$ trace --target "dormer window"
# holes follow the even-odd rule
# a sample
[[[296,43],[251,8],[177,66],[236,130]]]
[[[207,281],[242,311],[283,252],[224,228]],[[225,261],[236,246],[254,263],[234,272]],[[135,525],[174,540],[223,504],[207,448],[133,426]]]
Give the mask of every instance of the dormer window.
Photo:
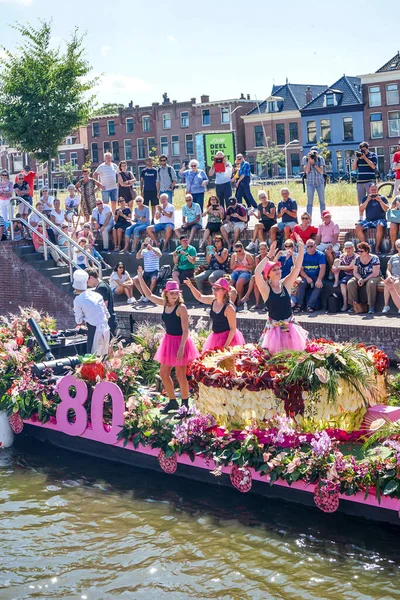
[[[268,101],[268,113],[277,112],[277,105],[276,101]]]
[[[327,93],[325,97],[326,101],[325,105],[328,107],[330,106],[334,106],[336,103],[335,95],[331,92],[329,93]]]

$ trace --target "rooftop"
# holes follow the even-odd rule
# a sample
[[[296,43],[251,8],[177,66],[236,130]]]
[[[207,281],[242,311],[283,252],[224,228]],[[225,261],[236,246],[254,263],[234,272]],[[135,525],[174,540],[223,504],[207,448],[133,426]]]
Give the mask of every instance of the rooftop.
[[[294,110],[299,111],[306,103],[306,92],[309,87],[314,98],[328,87],[325,85],[314,85],[314,86],[299,84],[292,84],[288,82],[282,85],[273,85],[271,92],[272,96],[279,96],[281,99],[281,104],[279,108],[279,112]],[[267,112],[268,103],[268,98],[255,107],[247,114],[263,113]]]
[[[316,97],[304,106],[302,110],[325,108],[326,104],[325,95],[328,93],[332,93],[336,95],[336,105],[329,108],[333,108],[336,106],[349,106],[360,105],[363,103],[361,93],[361,78],[343,75],[340,79],[336,81],[333,85],[325,89]]]
[[[400,70],[400,55],[399,50],[396,55],[375,72],[377,73],[394,71],[395,70]]]

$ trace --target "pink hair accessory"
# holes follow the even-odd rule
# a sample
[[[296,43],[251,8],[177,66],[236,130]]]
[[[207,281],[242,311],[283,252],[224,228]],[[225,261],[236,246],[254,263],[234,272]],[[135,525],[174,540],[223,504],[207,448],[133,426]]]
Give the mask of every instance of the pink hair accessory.
[[[182,291],[180,288],[178,283],[174,281],[167,281],[165,288],[165,291],[168,292],[178,292]]]
[[[230,286],[228,281],[224,278],[220,278],[211,286],[214,288],[218,288],[226,290],[224,291],[228,291],[230,290]]]
[[[270,274],[271,269],[277,266],[281,267],[281,263],[278,261],[268,261],[265,267],[264,266],[264,271],[263,271],[265,278],[268,278],[269,272]]]

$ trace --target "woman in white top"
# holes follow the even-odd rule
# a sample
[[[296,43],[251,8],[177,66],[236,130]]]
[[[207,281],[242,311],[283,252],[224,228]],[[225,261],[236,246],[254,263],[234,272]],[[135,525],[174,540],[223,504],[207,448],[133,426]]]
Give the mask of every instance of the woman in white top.
[[[78,216],[79,212],[80,202],[81,202],[80,197],[74,185],[70,184],[67,188],[68,194],[65,200],[65,216],[67,221],[70,222],[72,221],[74,215]]]
[[[59,229],[65,220],[65,211],[61,209],[61,203],[59,199],[55,199],[54,202],[54,207],[50,214],[50,219]]]
[[[122,262],[119,262],[114,269],[113,273],[111,274],[109,282],[112,292],[116,295],[120,295],[125,294],[127,297],[127,303],[131,304],[135,302],[133,295],[133,283],[131,278],[129,274],[126,270]]]
[[[50,214],[54,207],[54,200],[53,196],[50,196],[47,187],[43,187],[41,191],[41,200],[43,204],[43,212],[46,216],[50,215]]]

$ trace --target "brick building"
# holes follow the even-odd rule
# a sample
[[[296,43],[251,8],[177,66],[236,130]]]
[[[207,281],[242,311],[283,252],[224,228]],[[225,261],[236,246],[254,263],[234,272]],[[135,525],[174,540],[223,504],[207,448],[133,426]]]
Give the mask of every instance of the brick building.
[[[234,130],[236,138],[236,148],[243,150],[245,142],[243,122],[241,116],[257,103],[242,94],[240,98],[221,101],[211,101],[208,95],[201,96],[200,102],[196,104],[196,97],[184,102],[171,101],[165,93],[162,104],[155,102],[148,106],[135,105],[131,102],[127,108],[121,108],[117,114],[91,118],[87,128],[89,152],[94,170],[103,160],[104,152],[110,151],[115,162],[125,159],[128,163],[128,167],[137,176],[141,169],[145,164],[145,158],[150,154],[166,154],[169,158],[169,163],[178,171],[184,161],[196,156],[195,135],[199,133],[219,132]]]
[[[400,52],[375,72],[360,76],[362,85],[362,94],[364,105],[364,122],[365,138],[378,156],[378,168],[381,174],[386,175],[391,167],[392,157],[397,148],[400,137],[400,105],[399,94],[400,72]]]
[[[266,175],[266,168],[257,163],[257,154],[266,146],[266,137],[270,142],[275,142],[279,148],[283,149],[289,142],[294,142],[287,147],[288,165],[288,171],[291,176],[300,171],[302,153],[301,108],[326,89],[326,86],[311,86],[287,83],[283,85],[274,85],[270,96],[251,110],[243,117],[245,136],[246,153],[253,170],[257,175]]]

